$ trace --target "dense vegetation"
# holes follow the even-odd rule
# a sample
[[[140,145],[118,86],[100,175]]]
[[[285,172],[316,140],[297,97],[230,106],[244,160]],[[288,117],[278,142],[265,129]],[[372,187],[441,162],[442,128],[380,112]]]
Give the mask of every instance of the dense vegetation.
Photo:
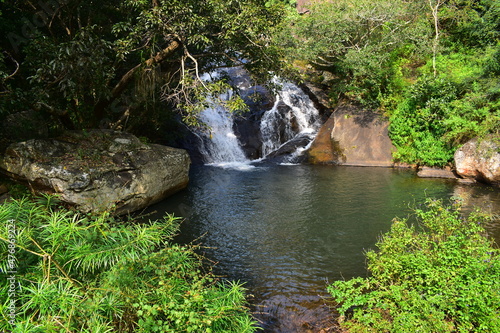
[[[328,290],[340,305],[338,309],[345,320],[342,324],[352,332],[500,332],[500,252],[485,235],[484,226],[488,219],[477,212],[464,219],[459,203],[447,206],[440,201],[428,200],[425,208],[415,210],[417,224],[413,224],[407,219],[395,219],[390,230],[377,245],[379,251],[369,251],[366,255],[371,276],[364,278],[356,278],[346,281],[338,281],[329,286]]]
[[[227,88],[227,81],[201,82],[201,74],[222,66],[242,65],[263,82],[274,73],[317,83],[329,92],[332,105],[347,102],[379,110],[391,120],[390,135],[397,148],[395,159],[406,163],[442,166],[450,162],[454,148],[473,137],[498,132],[500,121],[499,107],[500,85],[500,3],[495,0],[384,0],[378,1],[356,0],[320,1],[307,5],[308,14],[299,16],[292,0],[245,1],[237,0],[170,1],[152,0],[111,1],[104,4],[73,0],[34,3],[27,1],[3,1],[0,13],[0,28],[6,32],[1,40],[0,71],[1,83],[0,122],[13,113],[21,120],[20,111],[36,110],[26,117],[48,120],[50,133],[72,128],[109,127],[172,141],[183,133],[177,125],[180,117],[188,124],[196,124],[196,113],[205,106],[207,94],[214,96]],[[39,123],[26,121],[15,130],[4,129],[3,141],[20,134],[19,127],[32,135]],[[247,108],[236,95],[227,105],[235,111]]]
[[[289,63],[303,68],[303,80],[316,82],[329,91],[332,104],[343,102],[356,103],[382,112],[391,120],[390,135],[398,150],[395,156],[396,160],[413,164],[442,166],[450,162],[455,148],[470,138],[498,132],[500,125],[500,2],[493,0],[424,0],[412,1],[390,0],[373,1],[363,0],[338,0],[321,2],[311,7],[308,15],[289,15],[288,21],[278,35],[278,42],[284,50]]]
[[[267,45],[272,27],[280,22],[283,6],[275,2],[228,0],[190,0],[186,1],[136,0],[97,2],[74,0],[38,1],[1,1],[0,28],[4,32],[0,44],[2,51],[0,55],[0,121],[4,121],[9,115],[28,110],[35,110],[37,115],[46,121],[52,134],[62,129],[79,129],[105,127],[126,130],[139,134],[167,138],[180,131],[175,126],[179,113],[188,124],[197,123],[194,115],[206,102],[206,95],[215,95],[228,86],[221,80],[215,82],[201,81],[202,74],[223,66],[242,65],[257,77],[265,79],[272,68],[278,68],[280,63],[275,50]],[[245,108],[244,104],[236,98],[226,103],[233,109]],[[20,127],[30,127],[28,121]]]
[[[24,198],[0,205],[0,265],[2,280],[8,282],[0,284],[0,331],[5,332],[175,332],[252,332],[256,329],[245,305],[244,290],[240,284],[219,281],[209,272],[204,272],[201,259],[197,257],[191,247],[175,245],[170,242],[179,225],[178,219],[168,215],[162,220],[140,223],[132,221],[124,224],[105,214],[93,217],[83,215],[58,207],[54,197],[43,197],[36,200]]]

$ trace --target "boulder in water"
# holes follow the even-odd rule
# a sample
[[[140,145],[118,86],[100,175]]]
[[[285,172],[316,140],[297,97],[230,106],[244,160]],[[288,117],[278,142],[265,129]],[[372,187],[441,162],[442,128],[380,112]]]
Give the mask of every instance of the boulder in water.
[[[418,177],[423,178],[440,178],[451,179],[455,179],[457,178],[453,171],[449,167],[441,168],[429,167],[425,166],[418,170],[417,175]]]
[[[85,212],[100,212],[110,210],[117,214],[122,214],[141,209],[162,199],[187,186],[190,161],[188,154],[183,150],[154,144],[146,145],[133,135],[109,130],[93,130],[88,132],[72,131],[56,139],[36,139],[13,144],[8,147],[4,157],[0,162],[0,166],[10,177],[28,184],[34,191],[59,194],[61,200],[72,205]]]
[[[286,162],[295,163],[299,163],[304,161],[305,156],[296,154],[297,150],[305,147],[312,141],[313,137],[311,134],[301,133],[281,146],[276,150],[270,153],[266,156],[265,160],[280,163]]]
[[[500,137],[490,136],[481,140],[473,139],[464,144],[461,148],[456,151],[454,157],[455,165],[457,174],[464,178],[472,179],[494,185],[500,186]]]

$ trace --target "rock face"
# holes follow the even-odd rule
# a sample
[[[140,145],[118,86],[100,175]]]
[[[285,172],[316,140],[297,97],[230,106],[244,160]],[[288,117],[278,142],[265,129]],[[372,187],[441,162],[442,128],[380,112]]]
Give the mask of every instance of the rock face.
[[[75,206],[85,212],[99,212],[110,209],[117,214],[123,214],[137,210],[159,201],[179,190],[187,186],[190,160],[185,150],[158,145],[146,145],[133,135],[109,130],[95,130],[88,132],[70,132],[56,139],[40,139],[12,144],[7,150],[4,157],[0,162],[0,167],[13,178],[29,184],[35,191],[60,194],[60,199]]]
[[[392,152],[394,148],[391,141],[388,136],[388,122],[383,120],[376,114],[369,111],[359,110],[353,107],[346,106],[342,106],[335,111],[321,128],[307,153],[309,162],[315,164],[336,164],[360,166],[376,166],[389,167],[393,165],[392,158]]]
[[[312,137],[309,133],[298,134],[298,135],[281,146],[276,150],[272,152],[266,156],[265,161],[270,161],[274,163],[284,163],[289,162],[296,163],[300,163],[304,162],[305,157],[300,155],[301,156],[293,156],[293,153],[297,151],[298,148],[302,148],[308,145],[312,141]]]
[[[477,139],[472,139],[457,150],[454,156],[456,172],[459,176],[495,185],[500,187],[500,138],[491,136],[480,141]]]

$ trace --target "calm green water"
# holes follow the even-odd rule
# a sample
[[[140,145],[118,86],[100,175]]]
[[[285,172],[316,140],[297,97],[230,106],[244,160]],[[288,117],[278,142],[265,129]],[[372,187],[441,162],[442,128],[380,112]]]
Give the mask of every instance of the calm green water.
[[[499,208],[500,193],[485,186],[470,186],[458,185],[452,180],[418,179],[412,171],[377,168],[292,165],[271,165],[237,170],[211,166],[192,167],[190,187],[154,207],[161,215],[165,210],[187,218],[182,227],[180,242],[189,242],[196,239],[206,247],[205,256],[218,263],[215,271],[226,278],[244,281],[252,296],[253,309],[265,332],[316,332],[322,326],[327,325],[332,316],[323,300],[326,285],[334,280],[366,275],[364,252],[373,247],[379,236],[389,229],[391,220],[396,216],[405,217],[412,207],[418,206],[428,197],[448,198],[454,195],[461,195],[469,202],[481,203],[488,211]]]

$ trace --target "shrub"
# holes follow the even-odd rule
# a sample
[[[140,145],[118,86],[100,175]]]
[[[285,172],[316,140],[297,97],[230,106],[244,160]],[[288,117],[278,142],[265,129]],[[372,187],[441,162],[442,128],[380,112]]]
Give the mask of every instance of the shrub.
[[[450,162],[456,149],[470,139],[496,132],[500,123],[500,111],[498,99],[498,80],[494,75],[494,70],[486,71],[495,61],[495,48],[488,48],[487,52],[470,50],[461,50],[445,55],[438,55],[436,65],[439,73],[438,77],[433,76],[430,62],[420,69],[422,74],[416,83],[406,90],[396,108],[390,115],[390,124],[389,134],[398,151],[393,155],[396,160],[412,164],[435,166],[443,166]]]
[[[338,309],[342,317],[352,311],[352,316],[343,322],[343,326],[355,332],[500,332],[500,252],[485,235],[485,231],[482,226],[488,219],[477,212],[471,214],[466,220],[463,216],[458,203],[446,207],[440,200],[427,200],[426,209],[414,210],[419,225],[410,225],[408,219],[395,219],[389,232],[385,234],[377,245],[378,251],[367,252],[368,268],[372,276],[365,278],[358,277],[347,281],[337,281],[327,288],[339,305]]]
[[[450,111],[450,103],[457,98],[457,90],[454,84],[441,78],[423,77],[408,91],[404,99],[398,106],[390,118],[389,134],[393,143],[397,147],[397,151],[394,155],[395,159],[407,163],[434,166],[443,166],[453,158],[454,149],[441,138],[447,132],[443,123]]]
[[[106,214],[95,217],[84,216],[76,212],[54,207],[54,197],[47,197],[33,201],[25,198],[0,205],[0,269],[7,277],[7,283],[0,284],[0,309],[2,316],[0,323],[0,331],[27,332],[235,332],[251,332],[255,330],[253,322],[244,304],[244,290],[239,283],[221,283],[209,272],[203,272],[201,259],[195,255],[192,247],[169,244],[169,241],[178,230],[179,219],[167,214],[163,220],[146,223],[119,223]]]

